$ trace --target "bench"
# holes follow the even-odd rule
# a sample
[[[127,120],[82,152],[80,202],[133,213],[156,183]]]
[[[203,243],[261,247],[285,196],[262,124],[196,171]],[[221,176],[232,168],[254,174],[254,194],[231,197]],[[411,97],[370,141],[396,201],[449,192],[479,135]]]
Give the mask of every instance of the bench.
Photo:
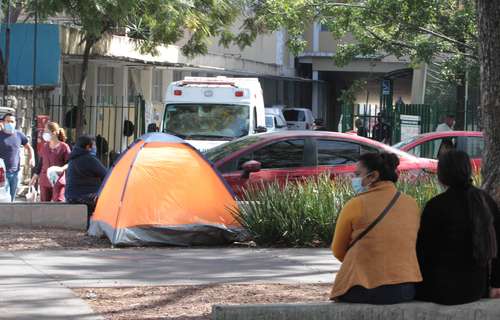
[[[52,227],[68,229],[85,230],[86,226],[87,210],[85,205],[80,205],[61,203],[0,203],[0,226],[44,227]]]
[[[487,299],[469,304],[454,306],[444,306],[431,303],[415,302],[393,305],[378,306],[374,305],[337,303],[332,302],[289,304],[220,305],[212,306],[212,320],[495,320],[500,319],[500,300]]]

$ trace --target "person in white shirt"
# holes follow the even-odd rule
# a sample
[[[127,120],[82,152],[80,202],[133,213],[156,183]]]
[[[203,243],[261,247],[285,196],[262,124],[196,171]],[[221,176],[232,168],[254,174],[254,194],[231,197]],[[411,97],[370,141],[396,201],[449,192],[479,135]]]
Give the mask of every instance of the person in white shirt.
[[[444,119],[444,121],[437,126],[436,131],[437,132],[453,131],[453,130],[455,123],[455,116],[453,115],[447,115]]]

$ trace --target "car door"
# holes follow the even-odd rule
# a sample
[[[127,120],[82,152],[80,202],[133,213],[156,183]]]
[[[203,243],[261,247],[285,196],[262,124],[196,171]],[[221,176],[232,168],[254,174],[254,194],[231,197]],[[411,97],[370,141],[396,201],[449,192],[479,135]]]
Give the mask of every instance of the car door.
[[[262,187],[275,182],[282,185],[289,181],[304,179],[315,174],[314,170],[312,152],[312,147],[310,139],[304,138],[293,138],[289,139],[273,142],[264,146],[251,150],[234,160],[233,164],[237,170],[223,175],[226,180],[237,194],[241,196],[241,190],[246,189],[251,186],[256,187]],[[246,179],[243,174],[242,166],[246,161],[254,160],[261,163],[261,171],[252,173]]]
[[[368,146],[354,142],[341,140],[329,139],[316,139],[317,170],[318,174],[329,174],[332,178],[336,176],[347,176],[353,173],[356,168],[356,162],[358,161],[361,154],[372,152],[378,152],[378,150]]]

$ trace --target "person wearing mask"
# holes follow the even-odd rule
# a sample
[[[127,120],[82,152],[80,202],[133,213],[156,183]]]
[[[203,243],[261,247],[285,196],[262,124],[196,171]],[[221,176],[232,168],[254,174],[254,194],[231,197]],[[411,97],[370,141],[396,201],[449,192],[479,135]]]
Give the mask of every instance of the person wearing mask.
[[[500,211],[494,200],[484,191],[473,186],[471,177],[472,173],[471,161],[468,155],[463,151],[451,150],[440,156],[438,164],[438,178],[440,183],[447,188],[445,192],[438,195],[428,202],[423,211],[417,243],[417,253],[424,281],[417,286],[417,299],[447,305],[465,304],[485,298],[500,298],[500,264],[497,257],[497,249],[500,244]]]
[[[98,192],[107,174],[107,170],[96,157],[96,148],[94,139],[89,136],[82,136],[78,138],[70,157],[67,171],[65,196],[68,203],[81,204],[87,205],[87,228],[88,230],[90,218],[95,208]]]
[[[35,165],[34,152],[28,141],[27,137],[22,133],[16,130],[16,119],[14,115],[10,113],[6,113],[2,119],[2,129],[0,132],[0,156],[4,161],[6,168],[6,178],[8,182],[11,199],[11,201],[14,201],[17,190],[21,158],[20,152],[21,148],[23,146],[29,157],[29,166],[34,167]]]
[[[450,114],[444,118],[444,120],[437,126],[436,131],[437,132],[442,132],[453,131],[453,130],[455,123],[455,116]]]
[[[45,127],[42,137],[45,143],[41,149],[39,157],[39,162],[31,181],[30,186],[35,185],[38,181],[40,189],[40,200],[43,202],[64,202],[65,177],[64,172],[66,170],[69,157],[71,151],[69,146],[66,142],[66,135],[64,129],[59,126],[56,122],[48,122]],[[48,174],[52,175],[50,178]]]
[[[368,137],[368,131],[364,125],[362,119],[358,118],[355,122],[355,125],[357,129],[357,135],[363,137]]]
[[[392,128],[385,120],[385,115],[383,112],[379,112],[377,116],[377,121],[375,125],[373,126],[372,131],[372,139],[381,142],[385,144],[391,145],[392,137]]]
[[[413,300],[415,293],[415,283],[422,281],[415,248],[420,219],[420,211],[415,199],[399,192],[395,185],[398,179],[397,168],[400,162],[396,155],[387,153],[368,153],[361,156],[356,168],[355,176],[352,180],[352,186],[357,195],[344,206],[338,218],[332,244],[332,250],[335,257],[343,263],[335,279],[330,298],[337,301],[355,303],[382,304],[394,304]]]

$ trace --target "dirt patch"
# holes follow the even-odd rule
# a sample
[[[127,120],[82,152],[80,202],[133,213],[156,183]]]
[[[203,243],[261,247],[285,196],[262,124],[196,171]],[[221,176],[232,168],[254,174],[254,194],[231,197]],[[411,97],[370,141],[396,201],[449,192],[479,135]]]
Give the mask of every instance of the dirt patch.
[[[125,288],[95,288],[73,289],[80,297],[90,304],[93,309],[107,319],[117,320],[126,319],[204,320],[210,319],[211,306],[215,304],[241,304],[264,303],[291,303],[327,301],[331,284],[305,284],[295,285],[273,284],[210,284],[212,285],[188,286],[133,287]]]
[[[0,227],[0,250],[7,251],[38,250],[71,249],[107,248],[110,248],[110,242],[106,239],[100,239],[86,235],[87,234],[83,231],[58,229],[54,228],[39,228],[35,227],[31,228],[13,227]]]

